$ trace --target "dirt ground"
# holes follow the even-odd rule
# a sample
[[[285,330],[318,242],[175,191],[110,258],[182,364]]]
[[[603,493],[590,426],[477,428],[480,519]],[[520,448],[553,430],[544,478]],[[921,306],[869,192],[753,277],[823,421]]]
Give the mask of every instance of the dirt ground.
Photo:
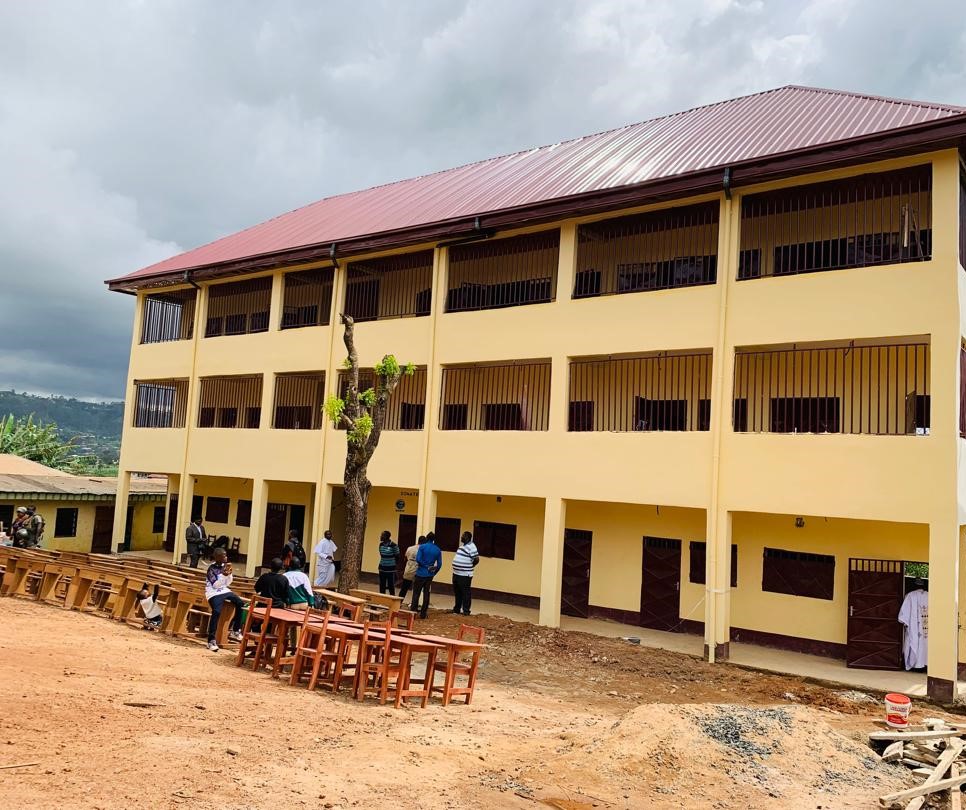
[[[548,629],[484,615],[472,619],[487,629],[489,646],[473,704],[396,709],[319,691],[314,694],[233,665],[232,647],[214,655],[194,641],[174,640],[95,617],[16,599],[3,599],[0,610],[0,766],[38,761],[37,766],[0,770],[0,793],[11,807],[130,808],[376,807],[451,808],[796,808],[872,808],[877,796],[912,784],[904,769],[879,763],[863,741],[882,711],[877,698],[724,665],[711,666],[685,655],[632,646],[620,640]],[[458,617],[438,612],[420,626],[436,632],[455,633]]]

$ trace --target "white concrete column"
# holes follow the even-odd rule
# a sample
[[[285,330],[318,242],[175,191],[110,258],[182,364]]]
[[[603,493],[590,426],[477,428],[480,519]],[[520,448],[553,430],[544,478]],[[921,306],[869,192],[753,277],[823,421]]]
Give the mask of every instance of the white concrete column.
[[[952,703],[957,694],[959,623],[958,599],[959,591],[959,553],[960,535],[958,522],[952,519],[932,522],[929,527],[929,574],[927,692],[931,698],[944,703]]]
[[[566,503],[559,497],[548,497],[545,504],[544,531],[543,535],[539,615],[539,625],[559,628],[560,620],[563,549],[563,538],[566,519]]]
[[[117,487],[115,502],[114,520],[112,534],[112,549],[115,554],[119,551],[124,541],[131,474],[129,470],[118,470]]]
[[[268,482],[263,479],[254,479],[252,483],[251,510],[251,516],[248,542],[246,552],[246,568],[245,575],[252,578],[255,574],[256,568],[260,566],[263,553],[265,524],[269,492]]]

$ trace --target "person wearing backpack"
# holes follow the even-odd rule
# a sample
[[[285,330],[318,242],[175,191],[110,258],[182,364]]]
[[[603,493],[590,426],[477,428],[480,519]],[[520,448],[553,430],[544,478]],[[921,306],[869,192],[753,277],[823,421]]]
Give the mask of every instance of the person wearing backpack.
[[[26,543],[26,547],[39,547],[43,541],[45,525],[45,521],[42,515],[37,512],[35,507],[31,505],[27,507],[28,519],[26,525],[28,532],[28,537]]]
[[[283,547],[282,555],[284,565],[287,571],[292,566],[293,562],[297,563],[296,571],[304,571],[307,558],[307,554],[296,529],[289,530],[289,536]]]
[[[469,616],[471,611],[471,590],[473,573],[480,560],[480,555],[470,532],[466,531],[461,536],[459,549],[455,552],[452,564],[452,581],[455,599],[455,604],[452,613]]]

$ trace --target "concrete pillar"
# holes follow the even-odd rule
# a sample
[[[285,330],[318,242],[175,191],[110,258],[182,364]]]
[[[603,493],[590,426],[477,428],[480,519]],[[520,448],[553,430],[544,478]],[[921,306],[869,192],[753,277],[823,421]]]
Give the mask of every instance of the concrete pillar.
[[[559,628],[560,616],[563,546],[563,539],[566,517],[566,503],[559,497],[548,497],[545,504],[544,531],[543,535],[539,615],[539,625]]]
[[[420,492],[417,510],[417,535],[426,535],[429,531],[434,531],[438,499],[436,490],[428,489],[430,490]]]
[[[178,521],[175,531],[174,556],[172,560],[176,563],[180,562],[181,557],[187,550],[187,545],[185,535],[186,528],[194,516],[191,513],[194,488],[194,476],[186,472],[181,477],[178,495]]]
[[[569,413],[569,358],[566,354],[559,355],[555,354],[551,359],[552,366],[551,373],[548,429],[550,433],[560,432],[564,433],[568,431]]]
[[[958,619],[959,567],[959,526],[955,519],[931,522],[929,528],[929,601],[928,628],[927,693],[932,699],[945,703],[952,703],[957,694],[959,624]]]
[[[281,272],[276,272],[272,278],[272,284],[270,304],[269,323],[269,331],[279,331],[281,324],[283,304],[284,288],[284,274]]]
[[[263,553],[266,516],[269,493],[268,482],[263,479],[254,479],[252,483],[252,502],[248,544],[246,555],[246,566],[245,575],[252,578],[255,574],[256,568],[260,566]]]
[[[563,223],[560,229],[560,235],[556,292],[556,302],[571,300],[573,292],[577,258],[577,226],[574,222]]]
[[[732,512],[722,511],[717,514],[709,512],[706,552],[706,566],[704,652],[707,661],[726,661],[729,656],[730,630],[730,603],[732,520]]]
[[[119,469],[117,479],[117,487],[112,535],[112,551],[117,553],[123,544],[125,535],[131,473],[129,470],[123,470]]]

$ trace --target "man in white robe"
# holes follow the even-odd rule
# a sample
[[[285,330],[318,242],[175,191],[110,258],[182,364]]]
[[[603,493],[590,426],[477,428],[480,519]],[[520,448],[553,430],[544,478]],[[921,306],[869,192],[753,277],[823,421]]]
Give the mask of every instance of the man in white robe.
[[[326,530],[314,549],[316,560],[315,587],[329,587],[334,583],[336,571],[334,557],[338,546],[333,542],[331,531]]]
[[[915,583],[916,588],[908,593],[903,602],[899,613],[898,620],[905,628],[904,634],[903,649],[906,670],[921,669],[927,667],[928,629],[928,593],[924,588],[925,582],[917,579]]]

